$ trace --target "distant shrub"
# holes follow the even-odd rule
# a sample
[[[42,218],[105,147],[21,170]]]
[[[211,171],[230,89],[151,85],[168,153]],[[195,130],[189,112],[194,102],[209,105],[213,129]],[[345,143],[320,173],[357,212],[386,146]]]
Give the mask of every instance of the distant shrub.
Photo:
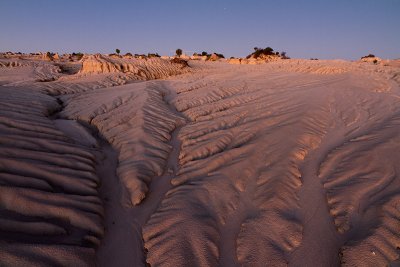
[[[372,58],[376,56],[373,54],[369,54],[369,55],[361,57],[361,59],[366,58]]]
[[[149,58],[158,57],[162,57],[157,53],[148,53],[147,57],[148,56]]]
[[[204,56],[209,57],[212,55],[208,53],[209,52],[204,51],[200,53],[195,52],[194,54],[193,52],[193,56]]]
[[[225,58],[223,54],[217,53],[213,53],[215,54],[220,58]]]
[[[378,60],[376,59],[372,61],[374,62],[372,63],[377,64],[378,62]]]
[[[290,59],[290,57],[288,57],[286,52],[284,51],[282,51],[281,54],[281,58],[284,59]]]
[[[133,56],[132,53],[129,52],[127,53],[123,56],[128,56],[132,57]]]
[[[76,60],[80,60],[83,56],[83,53],[79,52],[77,53],[73,52],[72,54],[72,58],[73,56]]]
[[[121,50],[117,48],[116,50],[115,48],[115,52],[119,55],[121,51],[119,51]]]
[[[181,56],[183,51],[181,50],[183,49],[178,49],[176,50],[176,54],[179,58]]]

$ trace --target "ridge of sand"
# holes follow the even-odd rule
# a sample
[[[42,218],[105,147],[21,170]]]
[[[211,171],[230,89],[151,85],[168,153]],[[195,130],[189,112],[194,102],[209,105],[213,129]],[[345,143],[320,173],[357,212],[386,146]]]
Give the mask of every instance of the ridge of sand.
[[[1,233],[0,250],[1,265],[12,266],[68,265],[73,264],[82,266],[94,264],[95,249],[100,243],[103,233],[102,221],[103,207],[98,195],[97,186],[100,182],[95,172],[95,157],[93,153],[93,148],[70,138],[59,129],[49,116],[60,108],[55,98],[30,90],[1,87],[0,102],[0,213],[0,229]]]

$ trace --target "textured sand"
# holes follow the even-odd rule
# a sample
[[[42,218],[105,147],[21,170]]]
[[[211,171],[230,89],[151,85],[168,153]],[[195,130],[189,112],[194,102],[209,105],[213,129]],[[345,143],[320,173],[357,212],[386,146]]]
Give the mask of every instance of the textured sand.
[[[400,70],[399,61],[383,61],[377,65],[366,62],[287,60],[257,65],[233,65],[222,62],[209,63],[190,61],[190,70],[161,59],[138,60],[86,55],[81,62],[46,61],[14,58],[0,59],[0,231],[0,265],[80,266],[203,266],[383,266],[399,264],[400,230]]]

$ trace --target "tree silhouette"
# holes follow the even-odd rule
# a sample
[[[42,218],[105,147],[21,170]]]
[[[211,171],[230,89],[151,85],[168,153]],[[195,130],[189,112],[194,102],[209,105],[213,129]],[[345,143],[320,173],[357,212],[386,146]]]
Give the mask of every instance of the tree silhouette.
[[[176,52],[176,54],[179,58],[182,54],[182,49],[177,49]]]
[[[121,50],[117,48],[116,50],[115,48],[115,52],[119,55],[121,51],[119,51]]]

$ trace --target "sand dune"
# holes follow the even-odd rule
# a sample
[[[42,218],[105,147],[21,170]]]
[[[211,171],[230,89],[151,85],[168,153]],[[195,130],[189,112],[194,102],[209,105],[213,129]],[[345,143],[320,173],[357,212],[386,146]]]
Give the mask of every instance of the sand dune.
[[[1,264],[17,266],[30,262],[34,265],[115,266],[311,266],[385,266],[399,262],[400,232],[400,180],[398,163],[400,150],[398,133],[400,129],[400,70],[396,62],[386,61],[376,64],[368,62],[285,60],[256,65],[233,65],[222,62],[204,62],[190,61],[191,71],[161,59],[140,60],[96,55],[84,57],[81,70],[71,73],[63,72],[62,62],[9,63],[0,68],[0,81],[7,86],[0,86],[0,162]],[[38,73],[55,76],[54,82],[37,81]]]

